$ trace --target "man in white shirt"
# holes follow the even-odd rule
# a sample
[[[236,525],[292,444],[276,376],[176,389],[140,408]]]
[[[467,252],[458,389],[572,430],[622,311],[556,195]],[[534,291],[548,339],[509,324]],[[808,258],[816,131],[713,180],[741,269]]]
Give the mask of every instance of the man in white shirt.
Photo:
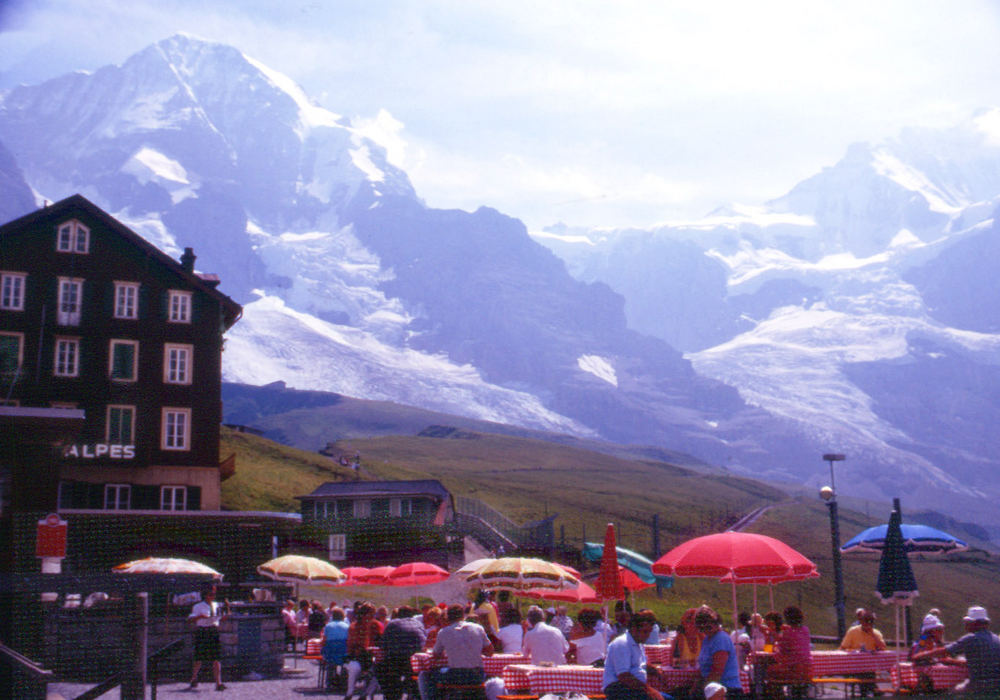
[[[196,688],[198,684],[198,676],[203,662],[208,661],[212,662],[213,674],[217,692],[226,689],[221,680],[221,647],[219,633],[219,624],[224,616],[215,600],[216,592],[214,587],[209,587],[202,592],[202,601],[195,604],[189,617],[195,624],[194,649],[194,661],[192,677],[190,683],[190,688]]]
[[[566,653],[569,649],[569,643],[558,629],[544,622],[544,613],[539,606],[531,606],[527,614],[527,618],[531,627],[524,635],[522,646],[522,653],[529,656],[532,664],[566,664]]]

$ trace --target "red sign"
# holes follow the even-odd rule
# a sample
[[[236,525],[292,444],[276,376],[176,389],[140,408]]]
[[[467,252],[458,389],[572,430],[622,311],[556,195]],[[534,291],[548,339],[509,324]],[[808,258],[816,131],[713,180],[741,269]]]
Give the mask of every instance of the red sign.
[[[36,556],[43,557],[63,558],[66,556],[68,523],[54,513],[49,515],[43,520],[38,521],[37,531]]]

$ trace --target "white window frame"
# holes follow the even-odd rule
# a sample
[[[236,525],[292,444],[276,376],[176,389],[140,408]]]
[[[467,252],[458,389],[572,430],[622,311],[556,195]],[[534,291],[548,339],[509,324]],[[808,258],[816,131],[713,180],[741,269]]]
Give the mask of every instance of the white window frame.
[[[124,282],[116,281],[114,284],[114,299],[113,318],[119,319],[132,320],[138,319],[139,296],[139,283],[133,282]]]
[[[328,534],[328,560],[346,560],[346,534],[338,534]]]
[[[165,407],[162,409],[161,430],[161,449],[172,451],[190,451],[191,437],[191,408]],[[177,423],[180,418],[180,424]]]
[[[131,487],[129,484],[107,483],[104,488],[104,510],[131,510]],[[122,501],[122,494],[124,494],[124,507],[121,507]]]
[[[0,372],[5,371],[17,372],[23,365],[24,343],[24,333],[18,332],[14,332],[0,331],[0,336],[17,338],[17,358],[16,367],[11,370],[5,370],[0,366]]]
[[[78,254],[85,254],[89,253],[89,228],[76,220],[71,220],[60,224],[57,228],[57,251]]]
[[[168,293],[167,320],[171,323],[191,323],[192,293],[187,291],[177,290],[170,289]]]
[[[106,407],[105,436],[106,441],[111,444],[133,445],[135,441],[135,431],[136,409],[134,405],[111,404]],[[112,411],[130,411],[129,424],[129,435],[130,439],[126,441],[117,440],[112,438],[112,428],[113,424],[112,417]]]
[[[115,382],[134,382],[137,380],[139,359],[139,341],[124,339],[112,339],[109,341],[108,364],[108,377]],[[112,374],[114,373],[115,347],[118,345],[131,345],[133,348],[133,359],[131,376],[127,377],[116,377]]]
[[[353,517],[358,518],[366,518],[371,516],[371,499],[355,499],[352,506]]]
[[[163,382],[168,384],[191,385],[193,376],[193,345],[187,344],[164,343],[163,370]]]
[[[160,488],[160,510],[169,511],[183,511],[187,509],[187,486],[165,485]]]
[[[0,272],[0,309],[11,311],[23,311],[25,301],[26,273],[10,272]]]
[[[80,325],[84,279],[79,278],[59,277],[57,281],[58,286],[57,317],[57,323],[61,325],[74,326]],[[72,305],[67,297],[71,288],[75,298]]]
[[[59,377],[78,377],[80,369],[80,338],[57,336],[55,340],[54,354],[53,375]]]

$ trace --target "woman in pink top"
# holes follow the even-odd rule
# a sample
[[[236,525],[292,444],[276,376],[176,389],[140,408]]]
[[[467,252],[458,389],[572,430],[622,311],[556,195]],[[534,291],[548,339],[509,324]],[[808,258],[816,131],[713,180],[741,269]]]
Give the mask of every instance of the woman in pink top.
[[[810,682],[812,675],[812,665],[810,639],[810,631],[804,624],[804,615],[797,606],[789,606],[784,611],[785,624],[782,629],[775,646],[773,663],[767,671],[767,680],[779,682]]]

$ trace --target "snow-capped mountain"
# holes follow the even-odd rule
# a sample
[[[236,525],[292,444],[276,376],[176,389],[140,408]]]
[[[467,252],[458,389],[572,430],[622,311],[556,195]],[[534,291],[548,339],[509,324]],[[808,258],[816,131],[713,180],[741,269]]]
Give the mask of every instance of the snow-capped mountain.
[[[949,130],[906,130],[898,139],[877,145],[855,144],[840,162],[797,185],[784,197],[755,208],[729,206],[696,222],[668,225],[647,231],[570,230],[557,226],[535,237],[561,254],[579,279],[604,281],[625,297],[629,325],[685,349],[697,372],[736,388],[747,403],[797,423],[813,443],[850,454],[843,467],[857,495],[905,491],[911,500],[952,499],[954,494],[992,497],[997,484],[997,441],[991,428],[1000,413],[1000,317],[997,312],[1000,229],[995,217],[1000,203],[1000,110],[993,109]]]
[[[0,95],[0,139],[14,159],[0,158],[0,187],[10,202],[29,185],[38,201],[81,192],[173,256],[192,245],[202,270],[220,273],[222,289],[245,304],[244,319],[229,333],[224,361],[225,379],[333,391],[540,428],[685,451],[737,471],[818,482],[826,471],[818,456],[829,449],[848,452],[843,489],[875,499],[896,495],[904,477],[909,500],[987,522],[1000,485],[989,424],[994,408],[996,310],[980,315],[970,293],[954,293],[946,266],[972,265],[961,277],[967,292],[989,285],[999,158],[984,143],[997,118],[990,113],[945,135],[917,131],[875,148],[857,147],[842,161],[762,207],[721,209],[702,221],[644,231],[567,232],[530,237],[521,222],[485,207],[473,212],[428,209],[364,128],[311,102],[294,83],[232,48],[177,35],[94,74],[74,73]],[[951,424],[942,421],[934,402],[949,404]],[[969,380],[956,389],[956,374]]]

